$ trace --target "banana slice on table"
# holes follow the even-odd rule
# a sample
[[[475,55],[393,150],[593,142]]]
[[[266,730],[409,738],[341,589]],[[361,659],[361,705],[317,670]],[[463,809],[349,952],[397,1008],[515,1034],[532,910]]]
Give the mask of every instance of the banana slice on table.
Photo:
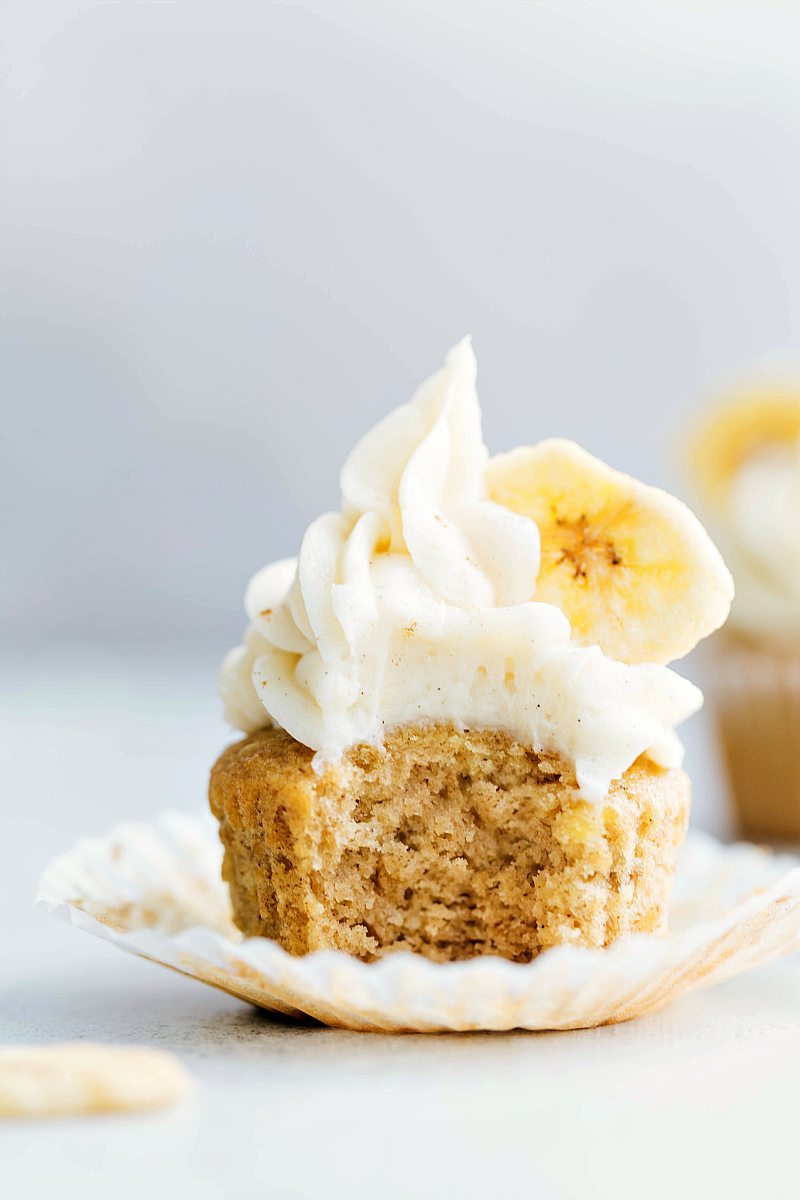
[[[788,388],[779,389],[763,387],[736,395],[710,411],[697,426],[689,444],[689,459],[694,475],[707,500],[716,505],[725,505],[731,484],[740,466],[750,457],[761,449],[773,445],[790,445],[800,440],[800,390]]]
[[[554,439],[492,458],[486,471],[490,498],[537,522],[541,539],[541,566],[533,599],[557,605],[569,618],[575,640],[584,645],[598,645],[608,655],[622,662],[663,664],[686,654],[704,637],[724,623],[733,594],[733,582],[722,558],[703,527],[685,505],[673,497],[610,468],[568,440]]]

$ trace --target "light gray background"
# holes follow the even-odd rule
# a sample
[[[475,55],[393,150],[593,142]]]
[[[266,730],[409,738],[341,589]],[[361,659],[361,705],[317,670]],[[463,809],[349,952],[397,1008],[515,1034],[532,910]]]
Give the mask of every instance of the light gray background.
[[[790,3],[358,3],[5,1],[2,5],[2,463],[4,826],[0,844],[0,1042],[84,1037],[155,1042],[177,1052],[196,1078],[194,1101],[173,1113],[120,1121],[12,1125],[2,1132],[2,1192],[12,1200],[106,1197],[389,1197],[445,1200],[486,1197],[790,1198],[798,1186],[792,1136],[798,1062],[797,959],[702,993],[644,1020],[591,1034],[400,1040],[282,1027],[224,996],[117,953],[31,911],[41,866],[77,837],[167,806],[202,807],[208,766],[228,737],[214,692],[217,661],[242,628],[241,594],[248,575],[268,559],[294,552],[307,521],[337,501],[336,471],[355,438],[412,390],[465,331],[474,334],[488,445],[497,450],[555,433],[574,437],[613,463],[685,494],[678,444],[690,414],[727,383],[764,372],[800,375],[800,6]],[[697,823],[726,833],[726,802],[707,715],[685,727]],[[703,682],[702,657],[684,668]]]
[[[652,481],[676,486],[676,440],[691,409],[731,377],[790,362],[800,347],[800,71],[800,10],[793,4],[393,3],[86,3],[12,2],[3,5],[3,217],[5,448],[4,546],[10,579],[4,616],[15,636],[199,637],[215,654],[239,631],[242,584],[263,560],[293,552],[307,520],[337,501],[336,472],[353,440],[438,364],[451,343],[471,331],[479,360],[487,442],[497,450],[559,432]]]
[[[243,583],[263,561],[294,552],[307,521],[337,501],[337,469],[356,438],[438,365],[448,346],[468,330],[478,353],[487,442],[495,451],[552,434],[571,435],[617,466],[686,493],[678,449],[689,415],[718,389],[750,375],[800,373],[800,72],[800,9],[786,4],[401,3],[324,0],[313,3],[6,2],[2,8],[3,526],[5,644],[24,661],[71,646],[84,661],[157,647],[163,664],[192,662],[212,713],[216,662],[240,631]],[[685,731],[700,823],[723,827],[721,784],[700,718]]]
[[[70,647],[83,664],[99,656],[125,675],[128,656],[155,651],[165,673],[196,671],[198,696],[215,715],[214,674],[219,657],[241,632],[244,581],[264,561],[293,552],[309,519],[337,502],[337,469],[357,437],[436,367],[452,342],[471,331],[478,355],[487,442],[494,451],[553,434],[571,435],[614,464],[684,493],[679,442],[691,412],[727,383],[760,374],[800,374],[800,72],[800,8],[789,4],[400,3],[323,0],[313,3],[6,2],[2,7],[3,523],[2,631],[13,658],[44,660],[45,683]],[[724,829],[722,784],[701,717],[685,729],[699,823]]]

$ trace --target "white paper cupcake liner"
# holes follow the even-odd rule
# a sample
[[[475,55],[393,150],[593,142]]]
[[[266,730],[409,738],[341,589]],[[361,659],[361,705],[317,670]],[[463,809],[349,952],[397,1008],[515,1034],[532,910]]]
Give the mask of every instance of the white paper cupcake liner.
[[[226,888],[220,874],[222,853],[214,821],[205,817],[165,812],[149,823],[123,823],[105,837],[84,839],[45,868],[36,903],[54,914],[129,951],[217,987],[261,1007],[286,1014],[311,1016],[330,1026],[375,1031],[565,1030],[622,1021],[659,1008],[687,991],[704,987],[800,948],[800,860],[743,844],[727,847],[702,834],[691,834],[682,853],[670,916],[671,936],[633,935],[602,951],[565,946],[551,949],[524,966],[490,956],[454,964],[439,964],[405,952],[368,964],[332,950],[295,959],[266,938],[243,938],[232,924]]]

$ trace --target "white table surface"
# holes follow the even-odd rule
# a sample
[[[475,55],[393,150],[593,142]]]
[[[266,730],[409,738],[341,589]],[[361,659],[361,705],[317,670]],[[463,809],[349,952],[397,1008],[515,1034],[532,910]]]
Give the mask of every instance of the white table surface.
[[[213,704],[213,665],[174,648],[128,656],[101,651],[16,655],[5,683],[4,806],[0,869],[3,990],[0,1041],[34,1042],[82,1039],[153,1044],[176,1052],[196,1081],[190,1099],[163,1114],[4,1124],[0,1131],[0,1193],[5,1200],[182,1198],[380,1200],[499,1198],[798,1200],[800,1187],[800,955],[684,999],[665,1011],[625,1025],[577,1033],[393,1037],[282,1023],[226,996],[117,951],[31,909],[41,865],[81,834],[102,831],[121,818],[201,804],[207,766],[226,737]],[[707,827],[724,818],[700,807]]]

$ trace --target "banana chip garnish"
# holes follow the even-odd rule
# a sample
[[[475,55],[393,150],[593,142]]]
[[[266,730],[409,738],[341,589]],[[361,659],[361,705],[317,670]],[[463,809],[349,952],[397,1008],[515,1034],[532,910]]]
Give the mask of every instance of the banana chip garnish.
[[[683,503],[657,488],[646,485],[605,465],[569,440],[552,439],[531,447],[523,447],[492,459],[486,472],[491,499],[537,522],[541,539],[541,565],[533,599],[557,605],[568,616],[576,643],[598,646],[609,656],[623,662],[662,664],[681,657],[726,620],[733,594],[733,582],[721,556],[701,524]]]
[[[752,457],[766,448],[780,445],[791,447],[800,441],[800,390],[765,386],[734,396],[710,411],[696,427],[689,445],[689,456],[694,475],[706,501],[717,510],[725,511],[731,486],[740,468]]]

